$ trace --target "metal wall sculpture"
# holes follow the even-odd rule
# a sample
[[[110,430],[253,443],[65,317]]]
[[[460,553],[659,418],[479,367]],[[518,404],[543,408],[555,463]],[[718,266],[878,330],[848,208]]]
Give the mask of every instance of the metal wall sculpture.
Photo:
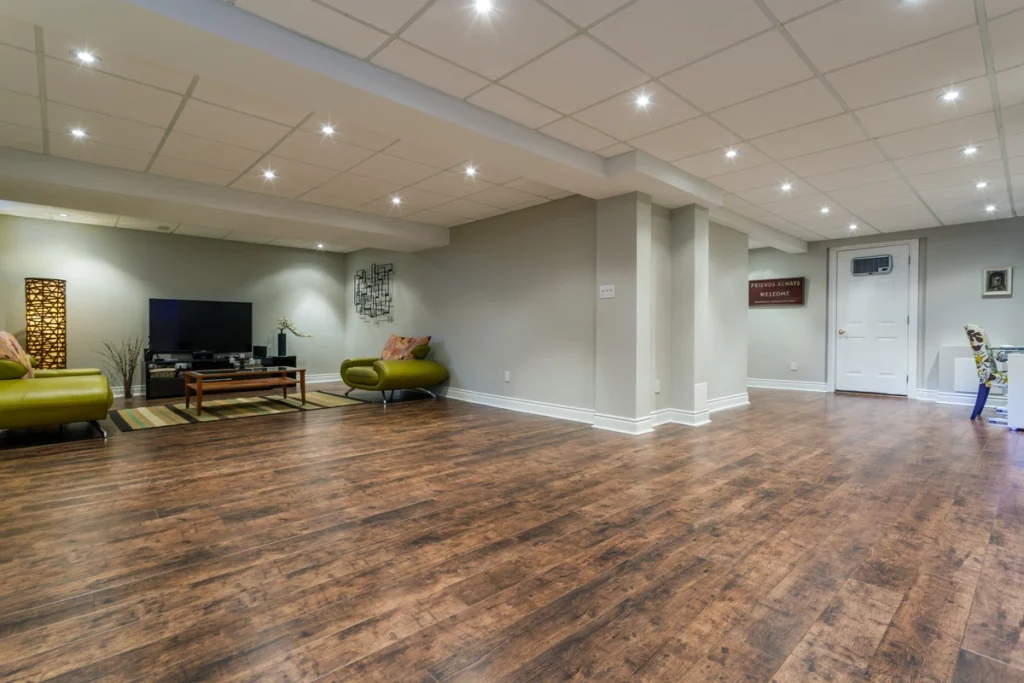
[[[357,270],[355,277],[354,300],[357,313],[367,320],[385,320],[389,322],[393,321],[392,312],[393,301],[392,294],[392,286],[393,264],[372,264],[369,274],[366,270]]]
[[[46,369],[62,369],[66,367],[67,356],[66,339],[66,280],[26,278],[25,282],[26,300],[26,352],[35,357],[38,367]]]

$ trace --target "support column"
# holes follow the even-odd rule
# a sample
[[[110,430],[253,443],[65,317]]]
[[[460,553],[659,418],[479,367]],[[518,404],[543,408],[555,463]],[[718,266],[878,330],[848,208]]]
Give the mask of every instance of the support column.
[[[669,405],[670,409],[669,420],[681,424],[698,426],[709,423],[708,400],[708,383],[712,369],[711,344],[712,338],[710,304],[710,226],[708,209],[694,204],[673,211],[671,248],[672,264],[672,304],[671,337],[673,345],[670,354],[672,360]]]
[[[651,200],[646,195],[633,193],[597,202],[597,267],[596,298],[595,427],[631,434],[643,434],[653,430],[653,395],[652,378],[653,333],[651,278]],[[615,286],[614,298],[599,298],[601,286]]]

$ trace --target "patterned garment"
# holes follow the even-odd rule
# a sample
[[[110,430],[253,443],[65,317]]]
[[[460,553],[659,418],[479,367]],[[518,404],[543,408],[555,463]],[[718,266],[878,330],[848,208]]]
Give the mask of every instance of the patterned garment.
[[[16,338],[8,332],[0,331],[0,360],[9,360],[23,365],[27,371],[23,378],[34,378],[34,371],[30,359],[18,342]]]
[[[381,360],[408,360],[416,358],[411,352],[416,347],[429,344],[431,336],[406,338],[398,335],[391,334],[381,354]]]
[[[980,326],[972,324],[964,325],[975,359],[980,383],[987,386],[1004,386],[1008,384],[1008,376],[1006,372],[1000,371],[997,367],[996,356],[990,345],[985,332]]]

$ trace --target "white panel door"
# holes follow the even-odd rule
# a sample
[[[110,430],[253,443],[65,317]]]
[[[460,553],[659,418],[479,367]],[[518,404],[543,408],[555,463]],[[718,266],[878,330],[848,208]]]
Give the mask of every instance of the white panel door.
[[[910,245],[899,245],[879,248],[846,250],[838,252],[837,297],[836,379],[836,390],[899,395],[908,395],[908,384],[910,275],[909,270]],[[892,272],[869,275],[853,275],[853,262],[860,257],[892,256]]]

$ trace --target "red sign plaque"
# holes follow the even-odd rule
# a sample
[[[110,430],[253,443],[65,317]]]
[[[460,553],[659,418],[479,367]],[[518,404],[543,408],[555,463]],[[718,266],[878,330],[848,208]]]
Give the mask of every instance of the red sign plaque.
[[[804,305],[805,277],[794,278],[763,280],[753,280],[749,282],[749,306],[778,305]]]

